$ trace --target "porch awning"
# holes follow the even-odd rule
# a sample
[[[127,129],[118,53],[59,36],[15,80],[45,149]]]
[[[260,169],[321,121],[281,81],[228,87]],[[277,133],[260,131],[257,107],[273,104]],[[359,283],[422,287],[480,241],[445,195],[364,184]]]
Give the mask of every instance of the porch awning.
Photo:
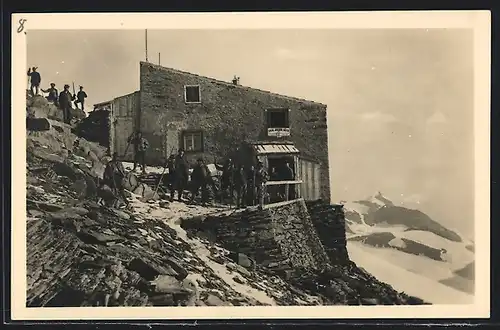
[[[259,154],[278,154],[283,153],[281,154],[299,153],[299,151],[294,145],[288,144],[256,144],[254,145],[255,151]]]

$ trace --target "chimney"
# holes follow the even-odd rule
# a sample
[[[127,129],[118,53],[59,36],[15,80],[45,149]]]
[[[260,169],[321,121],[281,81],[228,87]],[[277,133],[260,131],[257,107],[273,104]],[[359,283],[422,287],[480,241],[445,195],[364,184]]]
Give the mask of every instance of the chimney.
[[[239,83],[240,77],[238,77],[235,75],[232,81],[233,84],[235,85],[239,85]]]

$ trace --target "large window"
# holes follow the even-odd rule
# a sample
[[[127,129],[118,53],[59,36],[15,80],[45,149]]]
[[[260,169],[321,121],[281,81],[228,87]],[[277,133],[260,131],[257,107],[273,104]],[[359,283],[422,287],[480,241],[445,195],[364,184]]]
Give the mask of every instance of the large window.
[[[267,124],[268,128],[289,128],[289,110],[287,109],[268,109],[267,112]]]
[[[203,133],[200,131],[187,131],[183,132],[182,137],[183,144],[182,146],[186,152],[202,152],[203,150]]]
[[[200,86],[198,85],[186,85],[184,89],[185,98],[185,102],[188,103],[201,103]]]
[[[289,111],[289,109],[269,109],[265,112],[267,113],[266,119],[267,117],[267,135],[271,137],[285,137],[290,136]]]

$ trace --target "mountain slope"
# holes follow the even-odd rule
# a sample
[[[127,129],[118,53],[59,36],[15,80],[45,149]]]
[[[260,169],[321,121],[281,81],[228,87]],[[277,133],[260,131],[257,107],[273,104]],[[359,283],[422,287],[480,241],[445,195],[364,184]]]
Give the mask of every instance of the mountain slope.
[[[370,225],[381,223],[386,223],[392,225],[404,225],[408,227],[407,230],[423,230],[431,232],[450,240],[457,242],[461,242],[462,238],[455,232],[444,227],[419,210],[413,210],[398,206],[387,206],[385,205],[365,217],[365,222]]]
[[[130,202],[128,208],[120,209],[109,204],[115,200],[111,191],[99,186],[102,178],[107,151],[103,147],[75,135],[73,127],[45,117],[49,111],[42,106],[49,106],[41,100],[38,111],[28,108],[27,113],[34,120],[27,120],[26,180],[27,190],[27,220],[26,224],[27,264],[27,307],[129,306],[200,306],[321,305],[425,304],[423,300],[397,291],[389,284],[381,282],[351,262],[314,272],[297,269],[287,278],[281,277],[264,265],[249,266],[231,257],[234,253],[205,238],[190,235],[179,225],[186,219],[214,213],[236,212],[222,205],[202,206],[162,200],[144,182],[133,188],[129,180],[124,182]],[[106,203],[99,203],[98,196]]]
[[[456,300],[450,292],[444,301],[471,301],[474,288],[474,277],[469,275],[474,268],[474,253],[473,242],[463,238],[458,233],[443,226],[421,211],[397,206],[379,192],[371,197],[361,200],[344,204],[346,219],[346,230],[350,258],[363,267],[368,263],[376,268],[368,270],[377,275],[379,271],[366,254],[360,253],[360,249],[365,252],[369,251],[369,256],[381,259],[393,266],[423,277],[437,285],[436,292],[444,292],[440,286],[445,286],[450,290],[458,291]],[[389,277],[386,281],[399,289],[406,283],[398,278]],[[428,296],[424,293],[420,296],[432,302],[441,301],[432,295]],[[381,275],[385,279],[383,271]]]

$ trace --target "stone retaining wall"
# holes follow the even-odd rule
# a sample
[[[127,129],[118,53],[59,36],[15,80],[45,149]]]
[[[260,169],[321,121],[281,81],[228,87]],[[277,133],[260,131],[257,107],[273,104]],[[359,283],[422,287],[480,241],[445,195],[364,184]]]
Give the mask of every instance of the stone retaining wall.
[[[319,200],[317,201],[311,201],[306,203],[312,222],[327,253],[331,263],[336,264],[348,262],[349,258],[346,246],[345,221],[344,213],[342,205],[331,205],[324,201]]]
[[[245,254],[254,259],[257,263],[278,271],[283,271],[295,268],[321,269],[328,264],[328,257],[320,241],[310,218],[304,200],[298,200],[287,204],[268,208],[261,210],[254,209],[235,212],[231,215],[224,215],[210,216],[201,221],[193,221],[185,220],[182,225],[187,230],[199,230],[212,234],[219,243],[229,250]]]

